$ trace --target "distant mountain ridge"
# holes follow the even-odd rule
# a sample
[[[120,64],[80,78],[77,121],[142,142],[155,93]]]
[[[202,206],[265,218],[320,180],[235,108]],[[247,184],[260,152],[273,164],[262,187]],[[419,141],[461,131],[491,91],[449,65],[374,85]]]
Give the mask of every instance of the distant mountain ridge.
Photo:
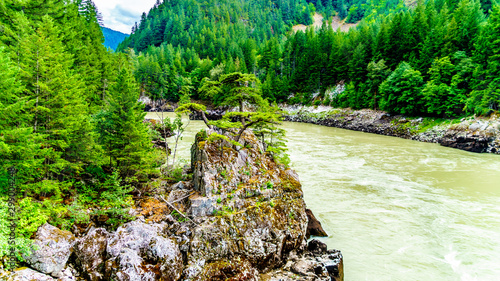
[[[106,27],[101,27],[105,40],[104,45],[114,50],[116,50],[117,46],[126,38],[130,35],[117,31],[111,29]]]

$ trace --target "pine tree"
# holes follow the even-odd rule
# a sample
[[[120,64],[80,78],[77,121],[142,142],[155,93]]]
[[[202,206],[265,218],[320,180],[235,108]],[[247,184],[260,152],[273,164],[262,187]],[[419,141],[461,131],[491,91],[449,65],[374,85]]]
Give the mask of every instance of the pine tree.
[[[494,4],[491,11],[488,24],[477,40],[476,46],[475,61],[479,64],[474,73],[474,89],[471,94],[470,98],[467,102],[467,110],[473,112],[480,114],[485,114],[492,110],[500,110],[500,39],[500,8],[500,4]]]
[[[40,149],[40,145],[37,141],[37,137],[33,133],[33,129],[30,124],[32,116],[29,111],[29,103],[26,98],[20,98],[23,88],[19,76],[19,69],[15,66],[6,53],[5,48],[0,47],[0,91],[2,94],[0,96],[0,171],[5,172],[13,165],[17,170],[18,184],[24,184],[32,178],[33,171],[39,166],[35,158]]]
[[[142,169],[148,152],[151,148],[151,143],[148,136],[146,127],[143,122],[144,115],[143,106],[138,100],[139,96],[139,91],[134,78],[127,65],[122,65],[117,79],[116,83],[111,86],[109,95],[106,101],[107,105],[104,111],[100,112],[97,117],[97,127],[100,137],[100,142],[105,149],[106,153],[110,158],[110,165],[119,169],[124,176],[132,176],[138,171]]]
[[[33,132],[43,137],[43,145],[44,173],[46,178],[53,178],[62,171],[69,169],[77,172],[81,169],[83,162],[91,161],[93,153],[95,150],[87,105],[83,99],[82,83],[78,75],[71,70],[73,62],[72,56],[66,52],[59,36],[60,32],[50,16],[44,16],[35,33],[27,37],[21,42],[20,63],[22,71],[21,76],[26,84],[24,95],[28,99],[32,101],[34,115],[32,120]]]

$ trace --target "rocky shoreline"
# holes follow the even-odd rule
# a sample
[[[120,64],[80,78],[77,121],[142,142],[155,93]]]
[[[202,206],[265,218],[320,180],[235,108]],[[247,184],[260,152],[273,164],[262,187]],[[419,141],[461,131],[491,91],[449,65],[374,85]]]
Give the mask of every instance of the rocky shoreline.
[[[343,259],[340,251],[327,249],[326,245],[317,240],[307,241],[308,235],[321,233],[321,227],[312,214],[308,215],[298,175],[291,169],[278,164],[265,152],[263,146],[251,132],[245,132],[240,140],[242,147],[237,147],[225,140],[210,141],[206,138],[212,131],[208,130],[198,134],[191,150],[192,156],[191,166],[186,169],[188,173],[192,173],[192,180],[170,184],[162,181],[154,195],[145,198],[130,212],[137,218],[113,230],[90,224],[82,233],[65,231],[48,224],[41,225],[34,237],[34,249],[31,255],[24,257],[27,265],[12,272],[0,271],[0,280],[120,280],[294,280],[343,280]]]
[[[427,128],[423,118],[415,118],[411,119],[401,115],[391,115],[383,111],[369,110],[334,109],[327,107],[301,107],[297,108],[285,107],[285,121],[310,123],[320,125],[397,137],[425,142],[438,143],[443,146],[450,147],[472,152],[481,153],[491,153],[500,154],[500,117],[493,115],[489,119],[472,117],[463,119],[454,124],[450,119],[450,123],[432,126]]]
[[[361,110],[339,109],[323,106],[311,107],[280,106],[284,111],[284,121],[308,123],[351,130],[409,139],[423,142],[438,143],[443,146],[479,153],[489,153],[500,154],[500,116],[493,115],[489,118],[470,117],[429,126],[424,118],[410,118],[400,115],[392,115],[382,111],[365,109]],[[208,114],[212,120],[219,119],[225,112],[221,110],[209,110]],[[194,114],[189,117],[194,120],[201,120],[201,116]]]

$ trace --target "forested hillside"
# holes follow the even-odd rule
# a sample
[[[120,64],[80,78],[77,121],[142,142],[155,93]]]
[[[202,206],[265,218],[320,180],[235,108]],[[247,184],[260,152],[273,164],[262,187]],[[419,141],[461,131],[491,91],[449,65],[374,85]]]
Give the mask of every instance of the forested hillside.
[[[110,48],[115,51],[118,46],[124,39],[128,37],[128,34],[125,34],[121,32],[110,29],[106,27],[101,27],[105,41],[104,39],[104,45]]]
[[[137,58],[136,76],[145,91],[154,98],[165,97],[170,100],[178,100],[181,87],[192,87],[196,90],[200,87],[201,80],[206,77],[217,77],[221,74],[234,72],[255,73],[263,80],[266,76],[266,69],[270,63],[269,59],[280,55],[293,25],[300,24],[308,25],[312,23],[312,15],[317,11],[321,11],[330,18],[336,13],[335,9],[348,5],[330,1],[310,3],[303,0],[279,1],[250,1],[244,0],[204,1],[190,0],[188,1],[159,1],[147,15],[143,14],[141,21],[133,28],[133,33],[119,46],[118,51],[133,48],[136,54],[144,53]],[[398,3],[385,2],[384,8],[376,9],[372,13],[385,12]],[[197,91],[192,94],[197,98]]]
[[[17,219],[16,248],[24,252],[28,250],[29,239],[39,226],[46,222],[64,229],[70,229],[74,225],[87,223],[94,217],[106,218],[101,221],[111,226],[127,220],[128,216],[125,209],[132,201],[128,192],[141,186],[152,173],[153,154],[147,128],[143,123],[143,107],[138,101],[139,91],[131,70],[130,61],[126,55],[109,53],[103,45],[103,35],[96,18],[97,13],[93,1],[0,1],[0,251],[0,257],[8,254],[9,214],[7,210],[8,193],[18,203],[15,215]],[[14,178],[8,174],[9,168],[15,168]],[[13,181],[16,189],[9,189],[8,183]]]
[[[119,50],[133,49],[132,55],[135,59],[135,75],[146,94],[156,99],[178,100],[180,89],[189,89],[192,98],[205,98],[200,90],[204,79],[217,80],[221,74],[236,72],[253,73],[259,78],[263,95],[272,101],[307,104],[322,103],[340,107],[373,108],[410,115],[426,115],[448,117],[474,113],[486,113],[499,108],[499,98],[495,84],[495,57],[499,54],[496,45],[498,8],[492,6],[491,2],[470,0],[454,1],[435,0],[414,2],[400,3],[385,1],[365,3],[330,1],[282,1],[270,2],[229,0],[215,3],[192,1],[160,2],[142,19],[131,36],[120,45]],[[348,20],[363,18],[354,29],[346,32],[334,31],[326,21],[322,29],[293,33],[290,28],[297,23],[309,24],[313,12],[322,13],[327,20],[335,14]],[[340,7],[346,7],[345,14]]]

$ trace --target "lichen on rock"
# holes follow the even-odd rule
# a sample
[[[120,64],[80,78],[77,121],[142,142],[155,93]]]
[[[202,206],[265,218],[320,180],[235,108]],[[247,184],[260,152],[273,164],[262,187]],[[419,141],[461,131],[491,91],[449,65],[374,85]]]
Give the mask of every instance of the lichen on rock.
[[[304,250],[307,222],[303,195],[297,174],[292,169],[285,169],[274,162],[271,156],[266,154],[262,145],[251,132],[245,132],[240,139],[243,147],[236,147],[223,139],[211,143],[197,137],[192,147],[192,162],[194,187],[201,195],[191,199],[190,214],[194,216],[207,216],[205,222],[194,229],[188,259],[188,265],[184,272],[188,279],[196,279],[207,273],[207,268],[227,260],[240,259],[248,262],[249,266],[263,273],[284,264],[290,250]],[[209,129],[206,135],[211,135]]]
[[[25,257],[26,261],[30,266],[39,271],[46,274],[49,274],[55,277],[62,277],[61,273],[65,266],[73,250],[73,246],[76,241],[75,236],[70,232],[61,230],[47,223],[37,229],[33,243],[33,250],[31,255]]]

